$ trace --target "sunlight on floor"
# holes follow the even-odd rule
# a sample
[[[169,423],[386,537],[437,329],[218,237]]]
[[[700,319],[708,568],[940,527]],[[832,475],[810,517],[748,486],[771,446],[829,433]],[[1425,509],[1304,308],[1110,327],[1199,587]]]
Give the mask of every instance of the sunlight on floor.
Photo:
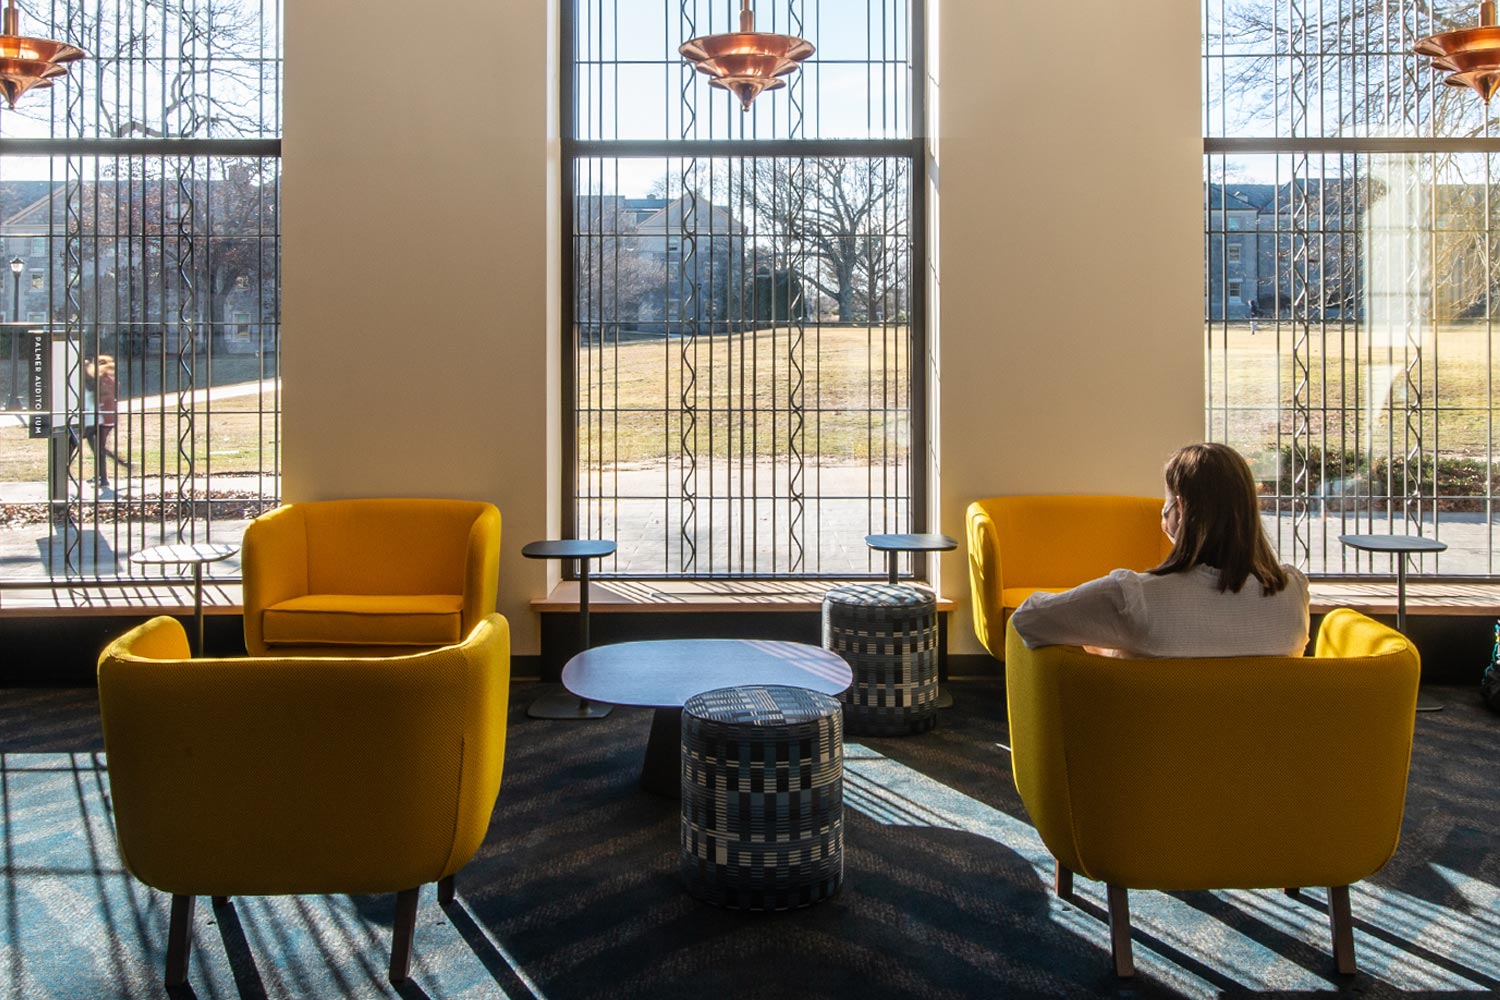
[[[55,969],[67,969],[65,989],[158,984],[166,937],[167,896],[141,886],[123,870],[115,849],[102,753],[0,754],[0,817],[7,877],[0,904],[0,996],[56,996]],[[1331,970],[1324,890],[1313,888],[1296,902],[1273,890],[1179,894],[1141,891],[1131,897],[1139,975],[1185,996],[1215,996],[1229,989],[1297,991],[1339,989],[1349,984]],[[202,995],[398,995],[383,979],[390,940],[388,900],[335,895],[238,899],[226,912],[202,905],[195,924],[192,980]],[[1487,991],[1500,984],[1500,889],[1434,863],[1431,869],[1452,902],[1447,906],[1367,881],[1351,888],[1360,972],[1405,991]],[[1109,948],[1103,885],[1079,877],[1074,886],[1083,906],[1062,902],[1051,893],[1053,860],[1030,823],[993,808],[860,744],[845,745],[845,800],[848,807],[883,825],[955,830],[992,840],[1033,867],[1052,922],[1097,949],[1101,977],[1107,976]],[[464,902],[460,880],[459,905],[445,914],[427,888],[422,897],[414,953],[414,978],[432,997],[505,996],[546,1000],[542,991]],[[996,745],[996,780],[1008,780],[1008,755]],[[1298,957],[1281,954],[1295,941]]]
[[[1466,914],[1367,882],[1351,887],[1357,955],[1361,972],[1408,991],[1488,990],[1500,976],[1500,956],[1493,944],[1500,929],[1500,889],[1436,865],[1437,872],[1474,905]],[[1342,985],[1328,956],[1326,972],[1307,969],[1171,894],[1139,890],[1130,899],[1138,973],[1190,996],[1217,996],[1226,985],[1253,990],[1327,990]],[[1037,869],[1039,891],[1047,891],[1053,920],[1099,947],[1101,970],[1109,963],[1108,923],[1052,895],[1053,859],[1030,824],[993,808],[859,744],[845,745],[845,804],[882,824],[944,828],[988,838],[1016,853]],[[1325,890],[1310,889],[1301,903],[1274,891],[1218,891],[1208,894],[1279,934],[1300,941],[1322,956],[1330,950]],[[1103,884],[1078,877],[1074,892],[1102,915],[1106,906]],[[997,777],[1008,781],[1009,757],[997,751]],[[1162,955],[1168,950],[1195,960],[1192,970]],[[1211,954],[1204,951],[1204,942],[1214,942]],[[1463,976],[1470,970],[1479,981]]]
[[[0,753],[0,845],[8,874],[0,894],[0,997],[100,996],[153,995],[159,992],[167,935],[169,896],[142,885],[125,871],[115,847],[103,753]],[[199,996],[409,996],[386,981],[394,897],[330,895],[239,897],[221,911],[204,901],[196,908],[189,980]],[[458,908],[447,914],[438,906],[433,886],[423,887],[413,949],[413,979],[428,996],[545,1000],[545,996],[465,905],[461,875]]]

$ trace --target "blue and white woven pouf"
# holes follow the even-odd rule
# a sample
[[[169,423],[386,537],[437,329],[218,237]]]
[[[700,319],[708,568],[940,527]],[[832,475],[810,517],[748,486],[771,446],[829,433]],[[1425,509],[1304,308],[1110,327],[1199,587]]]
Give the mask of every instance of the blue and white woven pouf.
[[[783,910],[806,906],[835,895],[843,879],[843,776],[842,709],[836,698],[800,688],[777,686],[744,686],[712,690],[687,699],[682,714],[681,871],[691,896],[728,909]]]
[[[822,607],[823,647],[842,656],[852,669],[853,682],[842,696],[848,730],[851,734],[900,735],[930,730],[937,722],[939,632],[936,599],[931,590],[904,585],[873,583],[848,585],[827,591]]]

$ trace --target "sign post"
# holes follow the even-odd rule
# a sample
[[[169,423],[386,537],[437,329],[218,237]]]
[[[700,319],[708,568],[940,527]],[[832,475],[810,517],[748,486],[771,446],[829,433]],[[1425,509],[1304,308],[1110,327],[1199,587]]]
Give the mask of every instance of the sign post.
[[[28,331],[24,338],[27,381],[25,396],[25,409],[27,413],[28,437],[33,438],[50,437],[52,422],[51,418],[52,382],[51,376],[52,360],[51,338],[47,332],[42,330]]]

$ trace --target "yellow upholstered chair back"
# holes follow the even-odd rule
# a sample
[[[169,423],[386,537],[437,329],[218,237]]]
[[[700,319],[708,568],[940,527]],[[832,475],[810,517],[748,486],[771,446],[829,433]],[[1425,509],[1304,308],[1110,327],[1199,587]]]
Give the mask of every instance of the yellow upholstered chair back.
[[[173,895],[166,978],[170,987],[186,979],[193,897],[320,893],[398,893],[390,976],[396,983],[406,978],[419,885],[438,881],[440,898],[452,898],[454,873],[472,857],[486,834],[501,780],[504,759],[510,660],[509,628],[505,618],[492,612],[459,644],[388,658],[273,658],[191,659],[184,628],[171,617],[156,617],[105,648],[98,665],[99,696],[115,826],[123,864],[143,883]]]
[[[463,593],[471,530],[489,504],[464,501],[378,499],[297,504],[289,508],[303,517],[307,548],[307,588],[309,593],[374,594]]]
[[[504,617],[491,613],[461,644],[392,658],[264,658],[192,659],[183,629],[173,618],[159,617],[123,635],[101,654],[98,675],[103,731],[120,851],[128,869],[149,886],[181,895],[264,895],[290,893],[372,893],[396,891],[445,878],[465,863],[484,838],[499,787],[504,758],[509,672],[509,629]]]
[[[968,507],[967,520],[972,608],[978,637],[997,658],[1004,653],[1004,630],[1009,613],[1034,590],[1065,590],[1120,568],[1143,571],[1161,563],[1172,547],[1160,527],[1161,497],[1038,495],[993,497],[975,501]]]
[[[1014,778],[1025,805],[1046,846],[1066,869],[1121,887],[1171,889],[1344,886],[1375,873],[1390,859],[1398,842],[1412,742],[1419,663],[1417,652],[1401,634],[1349,609],[1337,609],[1323,618],[1313,658],[1239,658],[1176,660],[1122,660],[1092,656],[1070,646],[1029,649],[1008,629],[1006,680]]]
[[[496,609],[501,513],[490,503],[445,499],[356,499],[289,503],[255,519],[245,530],[242,554],[246,648],[253,656],[272,653],[262,617],[266,609],[285,601],[315,595],[342,595],[355,597],[440,595],[462,597],[462,613],[456,636],[467,635],[482,618]],[[348,619],[357,618],[357,601],[336,607]],[[348,631],[357,637],[357,622]]]

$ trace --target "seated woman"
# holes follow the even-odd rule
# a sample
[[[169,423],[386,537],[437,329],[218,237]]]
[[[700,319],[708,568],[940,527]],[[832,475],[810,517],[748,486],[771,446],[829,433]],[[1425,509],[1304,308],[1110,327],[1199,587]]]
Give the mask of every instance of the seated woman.
[[[1223,444],[1203,443],[1183,447],[1165,466],[1166,501],[1162,511],[1162,526],[1174,547],[1162,564],[1144,574],[1122,569],[1059,594],[1034,593],[1012,614],[1013,627],[1028,648],[1051,645],[1081,645],[1094,653],[1134,658],[1168,658],[1303,655],[1309,636],[1309,591],[1307,578],[1293,566],[1278,563],[1263,530],[1253,475],[1243,457]]]

